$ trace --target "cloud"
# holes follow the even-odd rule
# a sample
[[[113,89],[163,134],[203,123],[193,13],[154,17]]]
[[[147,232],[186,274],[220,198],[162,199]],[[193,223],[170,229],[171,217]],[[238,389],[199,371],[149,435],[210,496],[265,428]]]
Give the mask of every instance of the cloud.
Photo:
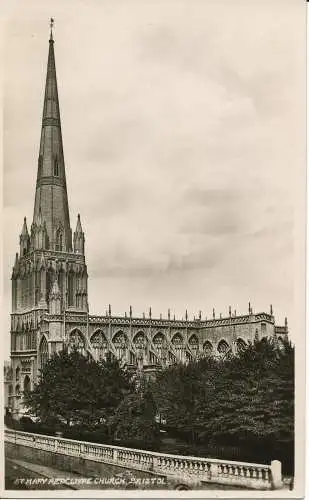
[[[190,2],[186,0],[158,2],[88,0],[73,9],[70,0],[54,0],[55,45],[71,222],[74,230],[76,215],[80,212],[85,233],[91,309],[101,313],[105,303],[112,302],[114,309],[124,308],[134,299],[137,308],[152,303],[158,312],[171,305],[182,315],[184,310],[225,309],[230,302],[245,308],[250,297],[261,311],[269,302],[278,303],[277,311],[280,317],[293,314],[293,238],[298,190],[305,168],[304,138],[301,129],[305,95],[303,87],[304,69],[303,12],[295,0],[283,2],[279,10],[276,1],[254,3],[242,1]],[[8,304],[10,293],[10,270],[18,244],[18,234],[25,214],[31,222],[33,206],[48,44],[46,22],[49,6],[36,0],[13,12],[6,29],[4,129],[4,286]]]

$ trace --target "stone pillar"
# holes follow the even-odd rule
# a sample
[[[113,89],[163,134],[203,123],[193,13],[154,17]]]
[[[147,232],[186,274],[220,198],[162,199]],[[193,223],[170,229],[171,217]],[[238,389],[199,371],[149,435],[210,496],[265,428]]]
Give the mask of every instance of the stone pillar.
[[[271,460],[271,467],[272,485],[273,489],[278,489],[282,487],[282,466],[281,462],[277,460],[273,460],[272,462]]]

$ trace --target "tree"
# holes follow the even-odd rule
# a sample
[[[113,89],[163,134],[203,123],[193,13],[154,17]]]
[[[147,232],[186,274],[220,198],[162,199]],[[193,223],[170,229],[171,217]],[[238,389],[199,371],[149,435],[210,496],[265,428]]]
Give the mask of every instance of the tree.
[[[159,409],[166,417],[168,426],[176,431],[190,443],[202,443],[206,445],[230,445],[245,448],[255,456],[267,461],[271,458],[287,460],[288,455],[293,455],[294,431],[294,348],[287,341],[281,348],[272,340],[255,340],[242,351],[224,360],[207,358],[184,365],[178,365],[171,367],[159,374],[153,388],[154,396]]]
[[[141,390],[129,395],[123,400],[112,418],[112,427],[115,438],[127,444],[133,444],[144,447],[153,446],[158,443],[159,437],[159,427],[155,419],[157,413],[157,409],[151,392],[147,389]]]
[[[35,387],[33,391],[28,392],[25,396],[25,402],[29,409],[29,413],[38,417],[42,423],[52,425],[60,422],[68,427],[74,425],[80,425],[89,429],[108,419],[125,395],[132,389],[132,385],[129,374],[121,368],[118,361],[110,359],[97,363],[92,357],[82,355],[76,349],[70,352],[66,349],[54,355],[46,364],[41,372],[39,383]]]
[[[238,440],[242,439],[247,440],[249,435],[259,441],[262,437],[264,441],[269,438],[277,440],[289,433],[292,439],[294,420],[294,349],[288,342],[280,350],[272,340],[263,340],[252,343],[241,353],[225,363],[217,384],[216,392],[217,396],[214,406],[220,413],[220,407],[223,410],[212,429],[213,433],[223,434],[224,430],[236,435]]]
[[[209,401],[213,397],[214,387],[214,379],[217,379],[219,372],[217,360],[212,358],[206,358],[196,362],[192,361],[188,365],[180,364],[172,366],[158,374],[157,378],[152,388],[159,412],[163,414],[169,428],[175,431],[192,443],[196,442],[200,425],[200,414],[201,410],[205,405],[205,401]]]

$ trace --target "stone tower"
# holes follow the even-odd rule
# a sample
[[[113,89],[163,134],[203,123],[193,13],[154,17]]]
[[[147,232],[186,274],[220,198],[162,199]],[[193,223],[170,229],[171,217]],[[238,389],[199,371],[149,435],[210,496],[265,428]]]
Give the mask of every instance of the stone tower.
[[[33,219],[29,232],[25,217],[22,227],[19,252],[16,256],[12,274],[11,354],[13,375],[13,393],[15,402],[18,407],[18,399],[27,385],[31,387],[36,380],[38,371],[45,357],[62,348],[65,341],[64,322],[66,310],[73,314],[80,314],[88,311],[87,283],[88,277],[84,254],[85,240],[79,214],[72,242],[72,233],[70,222],[60,115],[56,73],[53,35],[51,30],[50,34],[48,59],[38,163]]]

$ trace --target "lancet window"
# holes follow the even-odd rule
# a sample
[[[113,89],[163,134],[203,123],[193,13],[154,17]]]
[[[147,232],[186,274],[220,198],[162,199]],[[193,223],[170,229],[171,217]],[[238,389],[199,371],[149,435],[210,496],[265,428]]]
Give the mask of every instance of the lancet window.
[[[153,343],[159,358],[162,359],[163,355],[164,336],[161,332],[160,332],[156,334],[153,339]]]
[[[185,348],[183,338],[181,334],[180,333],[176,333],[173,337],[172,339],[172,343],[176,352],[176,355],[179,361],[185,362],[187,359],[185,352]]]
[[[138,332],[135,336],[133,340],[133,343],[136,348],[143,348],[146,344],[146,340],[145,336],[143,332]]]
[[[205,355],[208,356],[212,354],[213,352],[213,346],[210,341],[206,341],[203,346],[203,350]]]
[[[107,340],[103,332],[99,331],[96,331],[92,336],[90,340],[90,343],[93,349],[94,355],[95,360],[100,360],[105,358],[108,351],[108,345]]]
[[[86,354],[85,343],[83,336],[79,330],[75,329],[70,333],[69,340],[69,347],[77,349],[81,354]]]
[[[229,346],[226,341],[222,340],[221,340],[218,345],[217,351],[218,349],[219,354],[223,355],[226,354],[229,349]]]
[[[117,332],[113,339],[113,343],[115,347],[117,359],[120,360],[124,360],[126,356],[126,353],[128,341],[126,336],[122,331],[118,331],[120,332]]]
[[[237,346],[237,350],[240,352],[244,350],[245,350],[247,344],[246,343],[243,339],[239,338],[238,337],[236,344]]]
[[[43,369],[45,365],[48,360],[48,345],[47,341],[45,337],[43,337],[40,344],[39,351],[40,366],[41,370]]]

